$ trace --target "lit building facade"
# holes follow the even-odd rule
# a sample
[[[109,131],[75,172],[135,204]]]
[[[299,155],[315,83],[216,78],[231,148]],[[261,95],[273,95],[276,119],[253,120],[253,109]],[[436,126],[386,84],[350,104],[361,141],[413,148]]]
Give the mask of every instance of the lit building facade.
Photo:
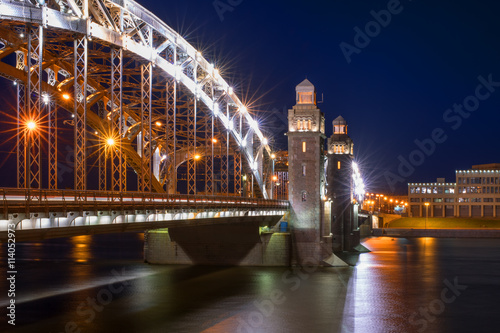
[[[444,178],[438,178],[436,183],[412,183],[408,184],[408,197],[410,208],[410,216],[415,217],[487,217],[491,218],[500,217],[500,164],[485,164],[483,165],[476,165],[468,170],[456,170],[456,183],[446,183]]]

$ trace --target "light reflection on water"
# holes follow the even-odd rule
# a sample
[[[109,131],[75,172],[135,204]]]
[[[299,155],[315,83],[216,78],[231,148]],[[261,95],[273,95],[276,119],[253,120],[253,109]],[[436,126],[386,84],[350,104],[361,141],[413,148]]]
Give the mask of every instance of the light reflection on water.
[[[452,281],[456,277],[469,288],[424,326],[426,332],[452,332],[479,331],[484,328],[500,324],[498,317],[500,293],[500,242],[494,240],[438,239],[430,238],[412,239],[371,238],[364,243],[372,252],[359,255],[357,266],[344,268],[320,268],[310,271],[287,268],[257,267],[219,267],[155,266],[144,264],[142,257],[143,234],[122,234],[118,235],[83,236],[40,242],[19,244],[16,255],[18,259],[17,332],[63,332],[68,322],[73,322],[84,332],[368,332],[416,332],[423,328],[418,311],[440,297],[446,279]],[[107,293],[113,298],[90,317],[88,311],[83,315],[79,308],[88,310],[85,301]],[[5,261],[6,247],[2,246],[1,256]],[[0,323],[0,332],[11,328]],[[6,304],[2,297],[0,305]]]

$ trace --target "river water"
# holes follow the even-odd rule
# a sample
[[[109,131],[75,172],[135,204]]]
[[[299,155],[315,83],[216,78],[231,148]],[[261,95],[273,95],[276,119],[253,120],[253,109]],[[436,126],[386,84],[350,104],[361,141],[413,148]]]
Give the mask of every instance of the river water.
[[[142,263],[143,234],[117,234],[85,236],[17,244],[16,309],[16,327],[8,325],[6,315],[8,283],[4,277],[0,283],[0,303],[3,308],[0,332],[275,332],[496,332],[500,326],[500,241],[491,239],[440,239],[430,238],[408,239],[370,238],[363,244],[372,251],[348,258],[357,265],[341,268],[294,268],[157,266]],[[6,247],[4,243],[1,248],[2,265],[0,273],[6,277]]]

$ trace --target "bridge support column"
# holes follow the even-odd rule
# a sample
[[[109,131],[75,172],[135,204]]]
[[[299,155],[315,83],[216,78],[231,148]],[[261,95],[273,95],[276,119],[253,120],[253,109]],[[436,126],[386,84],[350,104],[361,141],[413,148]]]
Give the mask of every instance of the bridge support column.
[[[289,266],[291,259],[291,238],[289,233],[268,233],[262,232],[258,222],[212,225],[192,227],[183,227],[151,230],[145,233],[145,243],[144,251],[145,261],[152,264],[191,264],[214,265],[263,266]]]
[[[324,260],[331,258],[332,254],[330,233],[322,234],[325,225],[324,178],[324,155],[323,148],[325,139],[324,130],[324,115],[316,106],[315,87],[306,79],[296,87],[296,99],[297,103],[288,113],[289,128],[288,132],[289,176],[289,199],[291,207],[290,218],[291,218],[294,264],[303,265],[318,265],[325,264]]]

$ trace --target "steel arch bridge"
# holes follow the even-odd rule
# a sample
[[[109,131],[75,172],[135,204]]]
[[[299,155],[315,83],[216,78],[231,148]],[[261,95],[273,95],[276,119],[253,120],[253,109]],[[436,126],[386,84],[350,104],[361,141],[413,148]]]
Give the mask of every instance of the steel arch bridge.
[[[98,191],[126,191],[136,187],[131,180],[137,178],[137,190],[141,192],[176,193],[214,195],[244,195],[272,199],[274,155],[258,123],[217,69],[180,35],[137,2],[128,0],[1,0],[0,5],[0,75],[15,82],[17,94],[17,188],[57,190],[58,128],[58,109],[67,110],[67,120],[74,128],[74,190],[87,191],[89,164],[94,157],[98,168]],[[98,153],[88,157],[89,146],[98,146]]]

